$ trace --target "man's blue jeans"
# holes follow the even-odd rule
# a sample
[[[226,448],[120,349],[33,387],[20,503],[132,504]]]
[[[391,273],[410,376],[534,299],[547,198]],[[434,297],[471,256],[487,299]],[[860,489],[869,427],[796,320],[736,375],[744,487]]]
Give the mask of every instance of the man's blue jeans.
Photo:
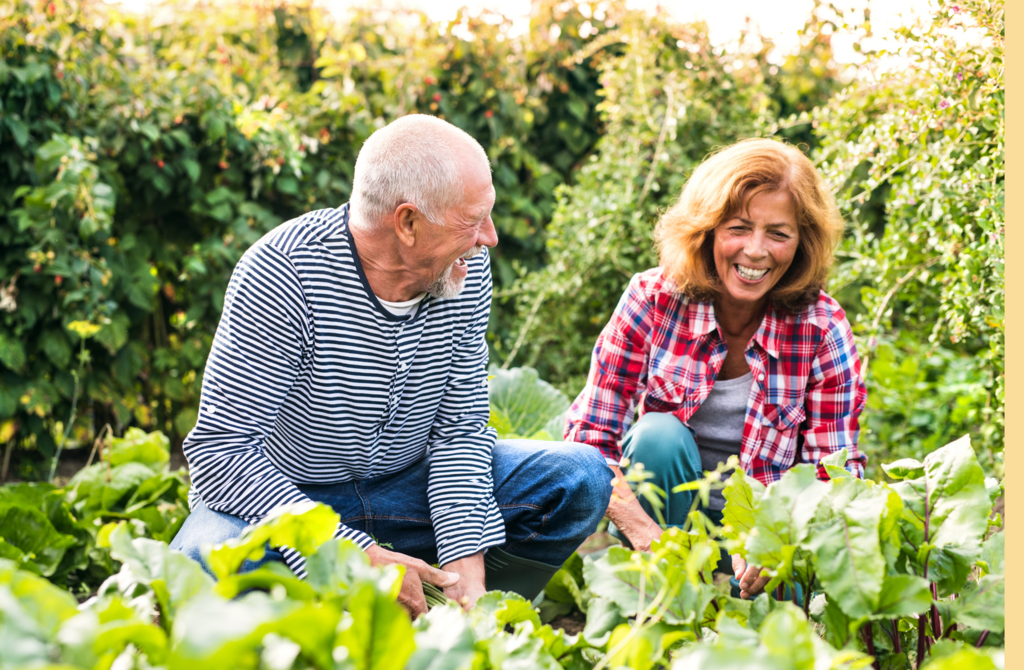
[[[506,541],[500,548],[513,556],[559,567],[596,528],[610,501],[612,474],[598,449],[582,444],[525,440],[499,440],[492,453],[494,495],[505,523]],[[330,505],[346,525],[366,533],[380,543],[390,544],[392,550],[432,563],[437,563],[436,543],[427,498],[428,463],[425,459],[394,474],[334,485],[297,485],[310,499]],[[202,563],[201,547],[237,537],[248,524],[238,517],[211,510],[199,502],[169,547]],[[253,569],[266,560],[281,560],[280,554],[271,550],[262,561],[245,565],[242,570]]]

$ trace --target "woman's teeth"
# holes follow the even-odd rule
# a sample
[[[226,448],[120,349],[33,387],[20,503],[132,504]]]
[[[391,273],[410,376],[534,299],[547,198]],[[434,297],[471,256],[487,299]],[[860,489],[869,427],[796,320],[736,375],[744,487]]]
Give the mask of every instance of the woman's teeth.
[[[743,278],[749,281],[755,281],[760,279],[770,270],[767,268],[759,269],[747,268],[737,264],[735,266],[739,275]]]

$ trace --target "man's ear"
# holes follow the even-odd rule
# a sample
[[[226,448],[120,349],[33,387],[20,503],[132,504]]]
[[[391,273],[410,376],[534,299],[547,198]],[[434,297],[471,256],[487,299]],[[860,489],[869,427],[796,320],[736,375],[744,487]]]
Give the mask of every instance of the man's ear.
[[[422,216],[412,203],[403,203],[396,210],[394,216],[395,231],[398,238],[401,243],[406,246],[411,247],[415,246],[417,236],[421,229]]]

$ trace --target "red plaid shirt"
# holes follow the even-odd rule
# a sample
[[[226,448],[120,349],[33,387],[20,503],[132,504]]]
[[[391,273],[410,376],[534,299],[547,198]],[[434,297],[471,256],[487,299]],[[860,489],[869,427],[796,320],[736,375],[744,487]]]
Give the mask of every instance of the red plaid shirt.
[[[817,464],[823,457],[846,447],[849,457],[846,468],[862,477],[865,457],[858,453],[859,417],[867,397],[850,326],[840,305],[822,291],[816,303],[796,315],[768,308],[744,355],[755,380],[748,402],[740,455],[741,469],[765,484],[778,480],[796,461]],[[566,414],[565,440],[597,446],[609,460],[621,459],[620,441],[630,427],[635,411],[672,413],[686,423],[710,393],[727,353],[727,345],[718,328],[712,304],[692,301],[673,291],[673,284],[658,267],[634,276],[595,346],[587,385]],[[820,464],[819,477],[828,479]]]

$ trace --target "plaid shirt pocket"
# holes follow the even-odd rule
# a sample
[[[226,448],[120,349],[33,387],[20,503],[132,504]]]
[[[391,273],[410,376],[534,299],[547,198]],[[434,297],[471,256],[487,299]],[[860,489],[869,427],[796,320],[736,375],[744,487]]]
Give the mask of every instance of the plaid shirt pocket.
[[[796,458],[801,425],[807,417],[804,404],[776,404],[764,403],[760,436],[761,444],[760,457],[778,467],[785,469],[791,467]]]

